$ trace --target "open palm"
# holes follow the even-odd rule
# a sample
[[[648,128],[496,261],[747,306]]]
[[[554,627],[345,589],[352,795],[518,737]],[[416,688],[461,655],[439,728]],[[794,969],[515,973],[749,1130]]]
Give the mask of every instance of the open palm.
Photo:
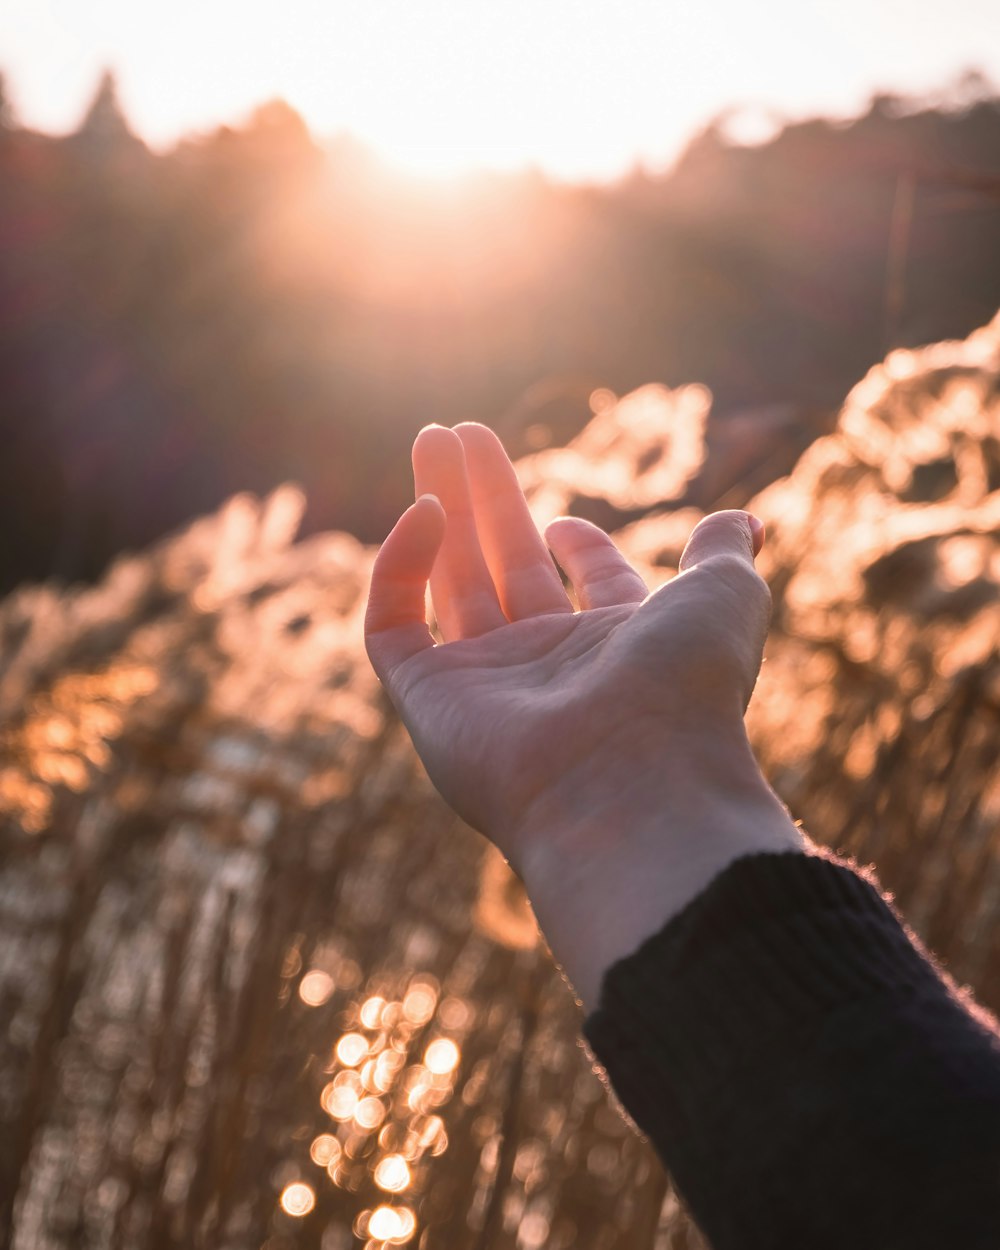
[[[752,566],[761,537],[742,512],[715,513],[696,528],[682,558],[680,575],[653,595],[605,534],[581,519],[563,518],[549,526],[544,543],[532,521],[512,467],[495,435],[481,425],[465,424],[452,431],[434,426],[422,431],[413,448],[417,499],[387,539],[375,563],[366,629],[369,656],[409,730],[434,783],[458,813],[493,840],[521,868],[540,829],[566,823],[567,814],[598,810],[624,787],[662,799],[693,775],[709,778],[737,740],[745,742],[742,717],[759,670],[769,611],[768,590]],[[442,643],[436,643],[425,621],[425,592],[429,581]],[[574,610],[547,548],[568,574],[582,609]]]

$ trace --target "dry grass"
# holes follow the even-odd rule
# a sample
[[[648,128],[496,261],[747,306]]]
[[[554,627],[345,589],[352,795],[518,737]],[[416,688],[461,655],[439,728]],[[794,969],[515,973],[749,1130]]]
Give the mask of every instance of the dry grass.
[[[261,503],[243,497],[148,554],[122,559],[95,589],[23,588],[0,606],[0,802],[4,856],[0,880],[0,1190],[7,1199],[0,1238],[18,1250],[79,1245],[347,1250],[411,1228],[406,1214],[373,1214],[382,1204],[413,1212],[412,1245],[447,1250],[678,1248],[696,1244],[656,1162],[611,1107],[578,1042],[578,1010],[533,932],[517,883],[432,794],[364,662],[359,629],[371,553],[343,534],[292,543],[302,500],[289,488]],[[764,570],[775,594],[774,629],[750,724],[770,778],[816,838],[876,862],[915,928],[992,1007],[1000,1006],[1000,956],[990,939],[1000,897],[998,746],[1000,599],[1000,323],[964,342],[893,356],[853,391],[834,433],[811,447],[794,472],[750,504],[769,524]],[[645,393],[639,426],[587,432],[559,465],[548,452],[550,486],[594,445],[587,483],[619,482],[615,462],[645,465],[638,517],[620,537],[655,581],[670,575],[695,514],[662,511],[685,475],[642,451],[702,393],[682,399]],[[410,1183],[396,1195],[376,1187],[378,1162],[401,1154]],[[535,464],[526,467],[539,508],[556,506]],[[700,457],[673,434],[693,472]]]

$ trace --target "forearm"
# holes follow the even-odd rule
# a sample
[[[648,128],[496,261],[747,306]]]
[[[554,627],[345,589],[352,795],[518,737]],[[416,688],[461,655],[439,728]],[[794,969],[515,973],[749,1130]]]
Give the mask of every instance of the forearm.
[[[715,1250],[819,1250],[850,1245],[858,1250],[920,1250],[960,1244],[964,1250],[1000,1245],[1000,1041],[987,1020],[971,1013],[912,942],[873,888],[846,868],[815,857],[764,855],[734,863],[682,914],[606,976],[600,1008],[587,1020],[587,1035],[625,1107],[653,1141]]]

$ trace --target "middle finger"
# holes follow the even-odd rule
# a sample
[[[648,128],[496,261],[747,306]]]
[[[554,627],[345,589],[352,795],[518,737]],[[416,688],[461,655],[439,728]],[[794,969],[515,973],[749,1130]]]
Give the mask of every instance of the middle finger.
[[[417,496],[428,493],[436,495],[445,509],[447,520],[443,542],[430,577],[431,594],[439,627],[445,641],[478,636],[506,623],[489,570],[483,556],[474,519],[462,443],[454,431],[438,426],[428,426],[420,432],[413,446],[413,471]]]

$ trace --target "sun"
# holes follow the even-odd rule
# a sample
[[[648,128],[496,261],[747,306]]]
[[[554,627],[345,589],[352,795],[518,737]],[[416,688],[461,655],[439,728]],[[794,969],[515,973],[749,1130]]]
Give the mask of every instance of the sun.
[[[591,74],[589,58],[570,55],[564,65],[551,55],[551,20],[542,9],[526,25],[518,5],[455,4],[453,0],[425,0],[419,5],[386,2],[368,4],[356,17],[351,39],[358,55],[330,72],[319,62],[302,63],[294,80],[284,82],[283,92],[317,131],[347,130],[396,170],[425,178],[449,179],[483,170],[510,172],[537,163],[558,176],[577,176],[615,150],[621,163],[618,121],[606,106],[580,110],[578,80]]]
[[[396,114],[369,117],[363,124],[359,122],[352,132],[392,170],[419,180],[435,182],[452,182],[484,170],[503,172],[518,169],[530,162],[522,147],[509,141],[505,143],[490,138],[488,128],[480,117],[473,115],[446,123],[416,107],[416,116],[405,118]]]

